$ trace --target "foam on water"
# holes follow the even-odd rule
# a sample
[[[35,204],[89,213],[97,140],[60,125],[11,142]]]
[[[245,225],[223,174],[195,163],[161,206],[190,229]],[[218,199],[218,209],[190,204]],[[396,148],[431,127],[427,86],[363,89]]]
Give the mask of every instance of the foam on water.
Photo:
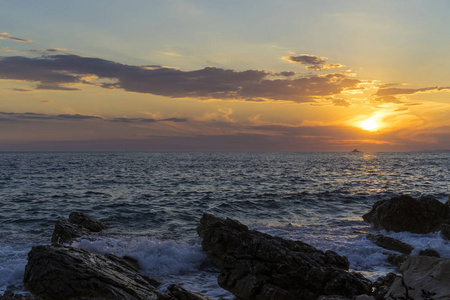
[[[0,293],[2,293],[8,289],[16,293],[21,293],[25,292],[22,281],[24,273],[25,266],[27,262],[27,254],[32,247],[29,245],[0,245]]]
[[[437,251],[441,257],[450,257],[450,241],[446,240],[442,238],[440,232],[424,234],[415,234],[407,232],[389,232],[384,230],[378,231],[375,230],[360,220],[348,220],[347,222],[343,222],[343,226],[309,226],[290,224],[285,226],[265,227],[256,227],[255,229],[270,234],[294,240],[300,240],[322,250],[331,250],[348,258],[350,263],[350,269],[362,273],[364,276],[373,281],[389,272],[396,272],[396,267],[387,262],[387,254],[396,252],[378,246],[366,238],[366,233],[379,233],[394,238],[411,245],[414,249],[411,255],[418,255],[421,250],[429,249]]]
[[[120,257],[127,256],[131,257],[137,260],[141,268],[142,273],[161,282],[160,288],[163,290],[170,284],[178,284],[192,291],[217,299],[233,298],[232,295],[218,286],[217,281],[218,271],[209,266],[208,260],[199,243],[199,240],[191,241],[187,243],[171,241],[164,241],[149,237],[143,237],[129,238],[131,237],[107,238],[106,237],[94,239],[83,239],[72,242],[71,246],[82,248],[93,252],[113,254]]]

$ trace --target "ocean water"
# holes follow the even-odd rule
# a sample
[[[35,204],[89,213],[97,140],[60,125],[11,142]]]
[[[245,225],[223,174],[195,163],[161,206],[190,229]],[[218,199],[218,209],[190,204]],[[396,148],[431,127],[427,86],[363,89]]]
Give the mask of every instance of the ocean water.
[[[236,219],[253,229],[290,239],[305,241],[322,250],[330,249],[349,258],[351,269],[362,273],[372,280],[395,269],[386,262],[386,251],[368,241],[361,232],[377,232],[360,218],[376,201],[404,194],[416,197],[428,195],[445,202],[450,194],[450,153],[20,153],[0,152],[0,294],[9,289],[17,293],[26,293],[21,280],[31,246],[49,243],[56,219],[67,219],[70,212],[78,211],[90,214],[108,224],[107,237],[77,240],[71,245],[103,253],[113,253],[120,256],[127,255],[138,259],[144,273],[162,282],[162,289],[172,283],[177,283],[190,290],[202,293],[215,299],[233,299],[232,295],[217,286],[217,271],[209,265],[196,232],[199,220],[204,212]],[[439,232],[424,235],[405,233],[380,232],[413,245],[416,253],[422,249],[434,249],[444,257],[450,257],[450,243],[442,239]]]

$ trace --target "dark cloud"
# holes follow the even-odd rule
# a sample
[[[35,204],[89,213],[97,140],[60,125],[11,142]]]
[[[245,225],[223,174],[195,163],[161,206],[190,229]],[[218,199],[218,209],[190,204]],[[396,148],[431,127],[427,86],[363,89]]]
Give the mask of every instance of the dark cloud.
[[[28,112],[20,113],[0,112],[0,118],[4,121],[32,120],[66,120],[70,121],[85,120],[100,120],[108,122],[136,123],[143,123],[166,122],[186,122],[189,120],[186,118],[166,118],[162,119],[144,118],[118,118],[108,119],[97,116],[76,114],[63,114],[55,115],[35,113]]]
[[[33,41],[19,38],[11,36],[7,33],[6,32],[2,32],[1,34],[0,32],[0,40],[2,39],[13,40],[11,41],[21,42],[30,43],[34,43]]]
[[[290,77],[296,75],[296,72],[292,71],[285,71],[283,72],[278,73],[275,75],[282,75],[280,76]]]
[[[314,55],[306,54],[301,54],[303,55],[296,56],[292,56],[286,57],[287,60],[291,62],[306,65],[306,69],[311,70],[320,70],[338,68],[342,67],[342,65],[338,64],[326,64],[326,58],[320,57]]]
[[[93,116],[76,114],[70,115],[72,114],[60,114],[56,116],[57,119],[74,120],[83,120],[94,119],[98,119],[102,120],[102,118],[97,116]]]
[[[253,70],[239,71],[210,67],[192,71],[185,71],[157,66],[135,66],[122,64],[98,58],[84,57],[73,55],[63,55],[59,54],[31,58],[20,56],[4,57],[0,59],[0,79],[22,80],[36,82],[38,89],[65,90],[78,90],[69,85],[82,83],[89,84],[84,78],[91,75],[96,75],[100,80],[108,80],[108,82],[97,84],[105,88],[118,88],[133,92],[146,93],[176,98],[221,99],[258,100],[282,100],[298,102],[313,102],[316,97],[338,94],[342,91],[348,89],[355,89],[361,81],[342,73],[295,78],[293,72],[278,73],[287,78],[279,79],[270,79],[275,74],[260,70]]]
[[[292,56],[288,57],[288,61],[289,60],[296,63],[310,65],[322,65],[326,63],[326,59],[318,57],[318,56],[306,54],[301,54],[303,55],[296,56]]]
[[[165,122],[186,122],[189,120],[186,118],[169,118],[163,119],[143,118],[115,118],[110,120],[112,122],[132,123],[146,123]]]

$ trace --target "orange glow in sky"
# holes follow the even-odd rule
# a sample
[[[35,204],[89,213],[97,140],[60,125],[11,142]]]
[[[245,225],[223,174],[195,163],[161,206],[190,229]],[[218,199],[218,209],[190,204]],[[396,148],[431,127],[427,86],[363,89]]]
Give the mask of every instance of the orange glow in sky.
[[[450,30],[449,5],[447,1],[424,2],[362,1],[307,1],[287,0],[282,3],[256,0],[231,2],[209,1],[136,1],[131,4],[124,1],[111,2],[106,10],[102,2],[73,2],[70,9],[60,1],[50,0],[43,3],[31,2],[25,7],[15,0],[2,4],[0,16],[0,151],[323,151],[349,151],[356,148],[366,151],[413,151],[450,149],[450,68],[448,34]]]

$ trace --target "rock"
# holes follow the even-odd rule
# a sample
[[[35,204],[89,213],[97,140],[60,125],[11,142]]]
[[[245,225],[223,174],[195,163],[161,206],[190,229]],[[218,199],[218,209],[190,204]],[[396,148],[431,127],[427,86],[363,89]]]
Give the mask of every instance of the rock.
[[[353,298],[355,300],[376,300],[375,297],[366,295],[360,295]]]
[[[204,214],[197,229],[202,241],[203,248],[214,265],[221,270],[218,280],[219,285],[241,299],[312,299],[316,300],[320,295],[335,295],[347,297],[363,294],[371,294],[371,282],[358,273],[348,272],[349,260],[331,251],[321,251],[301,241],[291,241],[250,230],[246,226],[235,220],[218,218],[209,214]]]
[[[389,253],[387,259],[388,262],[395,266],[400,267],[401,264],[409,258],[409,256],[407,255],[401,254]]]
[[[442,237],[448,240],[450,240],[450,225],[448,224],[443,224],[440,229],[441,231],[441,233]]]
[[[99,232],[107,228],[106,224],[86,214],[77,212],[72,212],[69,216],[69,222],[73,224],[76,224],[82,227],[87,229],[92,232]]]
[[[189,291],[178,285],[173,284],[168,286],[168,288],[169,294],[172,300],[212,300],[211,298]]]
[[[396,251],[407,255],[411,253],[414,248],[408,244],[393,238],[379,234],[373,235],[375,234],[368,234],[366,237],[374,243],[379,246],[386,249]]]
[[[167,295],[156,289],[156,281],[138,273],[134,268],[130,267],[129,263],[120,258],[113,255],[103,255],[91,253],[86,250],[59,245],[50,245],[46,246],[37,246],[32,248],[28,255],[28,263],[25,269],[24,282],[25,286],[33,295],[38,296],[45,300],[72,299],[114,299],[135,300],[139,299],[154,300],[170,299]]]
[[[434,250],[430,249],[424,249],[426,250],[422,250],[419,252],[419,256],[426,256],[435,257],[439,258],[440,256],[438,252]]]
[[[55,224],[54,230],[52,235],[51,242],[54,244],[61,244],[66,243],[75,238],[84,236],[90,234],[90,231],[82,227],[75,224],[73,224],[67,221],[57,221]]]
[[[8,290],[2,295],[0,295],[0,300],[41,300],[41,298],[36,297],[32,295],[25,295],[15,294],[12,292]]]
[[[374,285],[374,290],[373,294],[375,299],[378,300],[383,300],[385,296],[394,282],[399,276],[394,273],[390,272],[384,276],[380,277],[374,282],[373,287]]]
[[[83,213],[74,212],[69,215],[69,221],[57,221],[53,232],[51,242],[54,244],[61,244],[66,243],[75,238],[81,237],[87,235],[92,235],[101,231],[102,230],[107,228],[105,224],[98,220]]]
[[[431,299],[435,300],[444,299],[450,299],[450,285],[448,284],[450,281],[450,258],[439,258],[424,256],[415,256],[407,259],[401,266],[399,270],[402,273],[403,277],[397,277],[384,298],[387,299]]]
[[[351,298],[335,295],[332,295],[330,296],[322,296],[317,299],[319,300],[350,300]]]
[[[387,230],[391,230],[396,232],[407,231],[414,233],[427,233],[440,230],[442,224],[450,222],[450,206],[443,204],[439,201],[430,197],[422,197],[419,199],[415,199],[409,196],[404,195],[386,200],[377,201],[369,212],[363,215],[363,219],[367,222],[383,228]]]

